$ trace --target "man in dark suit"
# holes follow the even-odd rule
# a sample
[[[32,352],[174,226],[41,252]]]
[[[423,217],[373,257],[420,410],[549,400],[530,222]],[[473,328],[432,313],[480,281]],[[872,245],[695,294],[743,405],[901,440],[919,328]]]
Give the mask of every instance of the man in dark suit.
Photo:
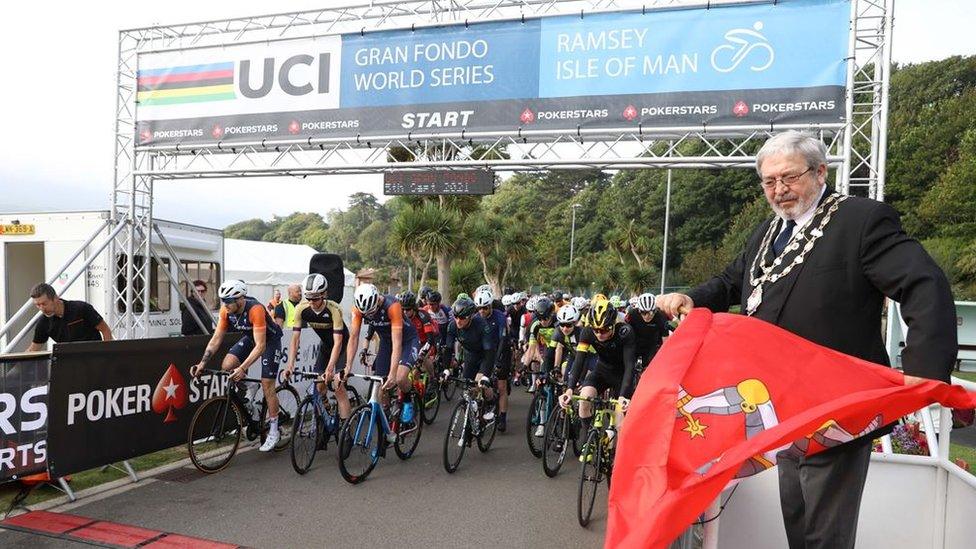
[[[918,242],[905,235],[896,212],[889,205],[868,199],[835,195],[826,188],[826,148],[817,138],[791,130],[768,139],[757,156],[757,169],[766,198],[775,215],[755,228],[743,251],[722,273],[685,294],[669,294],[658,297],[658,307],[671,317],[689,312],[694,307],[705,307],[720,313],[739,303],[743,312],[779,326],[819,344],[856,357],[887,365],[888,358],[882,336],[881,314],[884,296],[899,302],[910,332],[902,355],[906,384],[917,383],[922,378],[948,381],[957,351],[954,303],[946,277]],[[815,455],[794,460],[779,457],[778,466],[782,512],[791,549],[854,548],[859,507],[869,463],[874,433]]]

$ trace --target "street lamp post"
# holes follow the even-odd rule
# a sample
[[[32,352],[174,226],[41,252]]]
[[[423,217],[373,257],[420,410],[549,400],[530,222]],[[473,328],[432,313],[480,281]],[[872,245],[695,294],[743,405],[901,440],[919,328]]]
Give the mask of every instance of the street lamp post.
[[[574,258],[575,229],[575,225],[576,211],[581,205],[581,204],[576,203],[572,205],[572,213],[571,236],[570,263],[570,267],[572,267]]]

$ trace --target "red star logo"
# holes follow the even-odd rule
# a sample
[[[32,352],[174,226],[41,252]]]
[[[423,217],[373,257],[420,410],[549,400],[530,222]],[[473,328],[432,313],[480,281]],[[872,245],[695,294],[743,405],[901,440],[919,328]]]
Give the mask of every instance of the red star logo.
[[[749,114],[750,110],[748,106],[745,102],[740,100],[736,102],[731,112],[737,117],[743,117]]]
[[[525,110],[521,113],[520,118],[521,122],[525,124],[529,124],[535,122],[535,115],[529,108],[525,108]]]
[[[622,114],[623,118],[629,121],[633,121],[637,116],[637,112],[636,108],[632,105],[628,105],[624,110]]]
[[[211,134],[214,138],[220,138],[223,134],[224,130],[223,129],[220,125],[215,124],[212,129]]]
[[[289,124],[288,129],[288,131],[293,134],[295,134],[299,133],[300,129],[300,125],[298,121],[294,120]]]

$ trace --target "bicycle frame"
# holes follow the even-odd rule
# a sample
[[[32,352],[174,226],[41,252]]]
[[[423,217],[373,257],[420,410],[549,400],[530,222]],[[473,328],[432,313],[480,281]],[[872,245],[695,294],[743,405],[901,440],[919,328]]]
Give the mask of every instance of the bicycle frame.
[[[358,422],[353,440],[358,440],[362,432],[363,428],[367,428],[365,441],[367,446],[371,443],[373,436],[382,436],[380,447],[384,449],[387,443],[386,436],[391,430],[388,420],[382,408],[381,399],[383,378],[378,376],[351,374],[351,375],[369,380],[370,394],[370,399],[368,403],[370,407],[370,413],[366,416],[362,416]],[[374,428],[379,423],[383,433],[375,433]],[[374,452],[375,455],[371,455],[371,458],[375,464],[380,455]],[[377,416],[380,420],[378,423]]]

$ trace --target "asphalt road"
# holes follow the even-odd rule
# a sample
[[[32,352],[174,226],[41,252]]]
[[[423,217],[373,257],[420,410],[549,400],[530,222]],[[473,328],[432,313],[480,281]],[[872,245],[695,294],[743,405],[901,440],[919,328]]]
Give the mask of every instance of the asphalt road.
[[[408,461],[400,461],[391,449],[365,482],[355,486],[345,483],[337,469],[334,444],[326,453],[318,452],[311,470],[303,477],[293,471],[287,451],[267,455],[251,450],[238,454],[228,468],[214,475],[193,475],[193,480],[140,482],[137,488],[74,508],[67,513],[253,547],[343,546],[358,547],[387,545],[391,542],[408,547],[459,547],[488,544],[500,547],[600,547],[606,523],[606,491],[603,487],[589,529],[580,528],[575,515],[579,465],[570,452],[560,474],[554,480],[544,476],[541,463],[528,452],[524,429],[530,396],[517,387],[512,394],[508,433],[499,434],[488,454],[479,453],[475,445],[467,450],[459,470],[451,476],[442,467],[442,447],[451,404],[443,405],[435,423],[425,428],[416,454]],[[64,547],[66,543],[5,531],[0,534],[0,547]]]

